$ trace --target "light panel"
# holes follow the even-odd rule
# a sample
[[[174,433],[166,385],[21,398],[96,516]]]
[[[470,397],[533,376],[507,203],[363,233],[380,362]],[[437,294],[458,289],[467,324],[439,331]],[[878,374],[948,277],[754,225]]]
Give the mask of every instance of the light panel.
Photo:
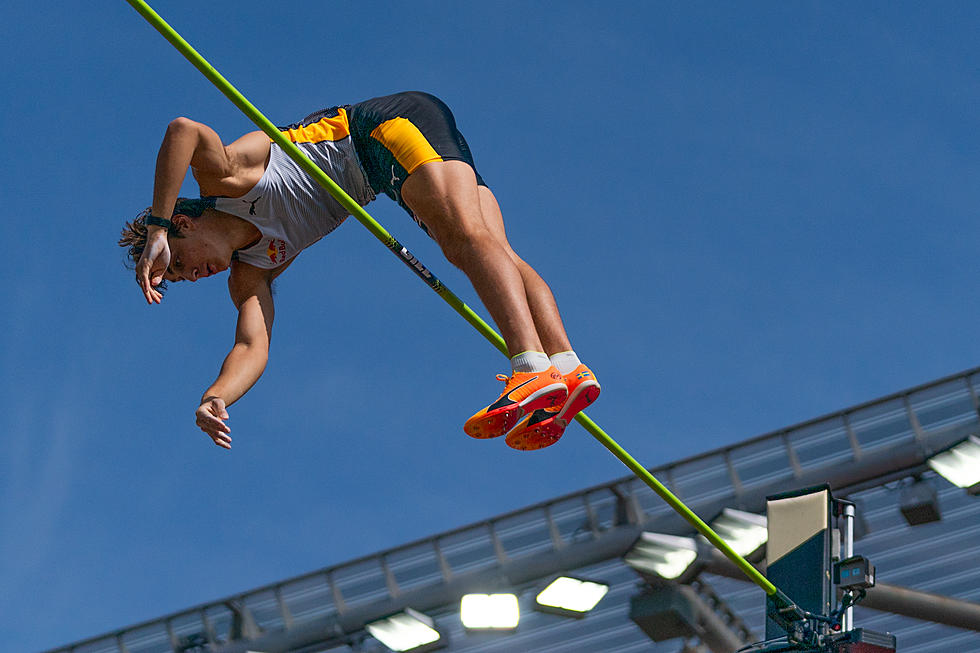
[[[428,645],[434,644],[440,640],[440,633],[434,629],[434,621],[425,615],[407,607],[405,611],[366,625],[368,632],[385,646],[393,651],[400,652],[428,650],[433,650]]]
[[[512,630],[518,626],[519,618],[519,609],[517,596],[513,594],[468,594],[461,597],[460,614],[464,628],[471,629]]]
[[[980,438],[971,435],[968,439],[952,448],[931,458],[927,462],[928,466],[956,486],[963,488],[971,488],[980,484]]]
[[[652,573],[669,580],[677,579],[688,570],[697,558],[697,544],[694,539],[663,534],[644,532],[630,551],[624,556],[624,560],[628,565],[641,572]]]
[[[539,606],[574,613],[583,614],[593,609],[609,590],[608,585],[564,576],[556,579],[537,595],[536,601]]]
[[[720,516],[709,525],[740,556],[745,557],[757,551],[768,539],[767,520],[765,516],[733,509],[725,508]]]

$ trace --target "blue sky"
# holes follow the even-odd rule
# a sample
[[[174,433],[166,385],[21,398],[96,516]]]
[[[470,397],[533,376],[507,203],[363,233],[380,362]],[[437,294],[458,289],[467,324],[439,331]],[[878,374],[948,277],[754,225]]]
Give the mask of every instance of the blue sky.
[[[286,124],[320,108],[412,88],[434,92],[453,108],[484,176],[500,200],[512,243],[551,283],[576,348],[603,381],[603,396],[589,414],[640,461],[651,466],[733,442],[976,365],[978,223],[980,7],[971,3],[683,3],[371,2],[277,6],[253,2],[161,0],[154,7],[275,123]],[[122,0],[102,3],[4,4],[5,54],[0,73],[2,156],[0,291],[0,626],[5,650],[28,651],[52,647],[455,527],[626,474],[625,468],[576,425],[551,449],[529,455],[464,436],[461,422],[496,395],[506,361],[353,220],[301,256],[278,283],[273,352],[264,379],[231,410],[234,450],[219,450],[193,424],[193,411],[232,342],[235,314],[222,279],[171,289],[162,306],[146,307],[115,243],[120,226],[149,203],[155,156],[167,122],[180,114],[204,121],[229,141],[252,128],[246,119]],[[382,197],[367,209],[464,300],[485,315],[467,281],[394,203]]]

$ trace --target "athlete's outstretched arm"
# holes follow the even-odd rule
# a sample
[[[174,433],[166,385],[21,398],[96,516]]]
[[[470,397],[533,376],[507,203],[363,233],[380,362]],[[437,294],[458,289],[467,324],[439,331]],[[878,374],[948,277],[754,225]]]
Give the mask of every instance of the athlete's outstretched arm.
[[[231,160],[217,133],[208,126],[180,116],[169,124],[159,151],[156,164],[151,214],[157,217],[169,219],[172,214],[180,189],[189,166],[193,166],[195,175],[200,179],[220,179],[231,174]],[[161,282],[171,258],[167,238],[167,229],[157,225],[148,225],[147,244],[136,266],[137,279],[149,304],[161,302],[162,294],[154,288]]]
[[[217,378],[205,392],[195,414],[197,425],[210,436],[216,445],[231,449],[230,429],[225,422],[229,417],[226,408],[243,396],[261,376],[267,363],[274,313],[274,305],[271,290],[272,272],[237,262],[232,265],[232,273],[229,279],[229,289],[232,299],[239,311],[234,346],[225,359]]]

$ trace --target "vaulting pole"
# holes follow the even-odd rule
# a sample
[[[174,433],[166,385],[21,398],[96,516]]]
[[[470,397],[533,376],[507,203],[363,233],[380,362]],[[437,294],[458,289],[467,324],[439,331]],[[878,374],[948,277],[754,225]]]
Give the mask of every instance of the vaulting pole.
[[[346,209],[380,241],[393,252],[465,319],[504,355],[508,355],[505,341],[494,330],[430,272],[356,202],[287,138],[229,82],[215,69],[143,0],[125,0],[136,10],[252,121]],[[748,578],[786,607],[792,609],[796,606],[763,575],[733,549],[703,521],[584,413],[580,412],[575,419],[594,437],[727,557],[741,569]]]

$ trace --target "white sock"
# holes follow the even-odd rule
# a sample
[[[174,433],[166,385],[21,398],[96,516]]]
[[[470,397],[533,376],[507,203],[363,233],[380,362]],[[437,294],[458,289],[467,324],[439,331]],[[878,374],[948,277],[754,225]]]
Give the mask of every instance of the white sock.
[[[542,372],[548,369],[552,364],[547,355],[543,352],[531,351],[525,351],[511,358],[512,369],[515,372],[529,373]]]
[[[554,354],[550,356],[550,361],[558,370],[563,375],[568,374],[578,367],[581,363],[574,351],[566,351]]]

